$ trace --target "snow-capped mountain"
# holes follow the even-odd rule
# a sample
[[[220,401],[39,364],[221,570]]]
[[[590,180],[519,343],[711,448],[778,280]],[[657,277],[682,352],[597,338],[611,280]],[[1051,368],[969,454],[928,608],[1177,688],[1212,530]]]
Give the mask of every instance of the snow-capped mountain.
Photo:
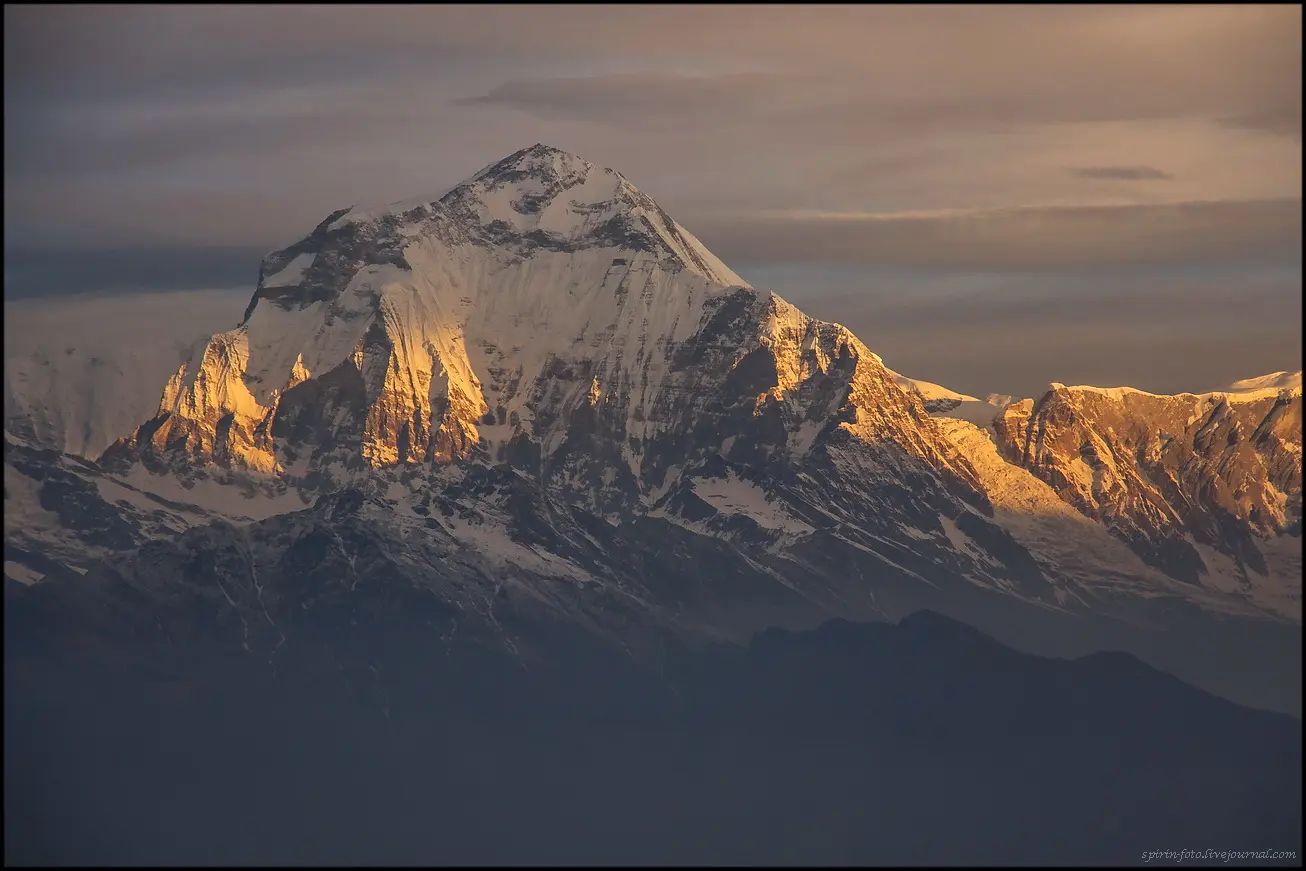
[[[905,454],[938,474],[974,486],[973,475],[938,436],[919,404],[907,400],[876,356],[840,326],[815,322],[772,294],[752,289],[619,174],[547,147],[534,146],[493,165],[434,202],[333,214],[305,240],[268,258],[244,324],[218,336],[171,380],[156,418],[110,454],[191,474],[197,456],[220,467],[261,475],[340,480],[343,468],[474,459],[515,464],[549,484],[588,490],[604,512],[628,508],[631,496],[649,502],[674,483],[677,471],[712,454],[755,463],[807,455],[825,429],[857,434],[850,444]]]
[[[528,626],[580,626],[626,650],[651,649],[660,633],[739,638],[768,625],[816,622],[824,616],[895,619],[924,606],[973,621],[1015,644],[1058,654],[1092,651],[1104,642],[1098,620],[1125,621],[1112,639],[1184,674],[1135,628],[1173,626],[1176,602],[1226,621],[1300,623],[1300,584],[1267,569],[1229,582],[1224,574],[1193,574],[1138,549],[1121,520],[1167,512],[1163,540],[1186,535],[1247,563],[1269,535],[1299,547],[1301,473],[1287,468],[1294,444],[1300,459],[1300,391],[1232,398],[1244,447],[1233,447],[1228,424],[1210,427],[1129,400],[1064,423],[1057,389],[1038,403],[975,398],[896,374],[844,327],[812,319],[772,293],[749,286],[621,174],[538,144],[488,167],[441,197],[332,213],[301,241],[266,258],[242,323],[212,336],[167,379],[155,413],[89,465],[6,438],[6,513],[52,511],[40,463],[60,469],[134,532],[79,559],[82,533],[59,536],[57,522],[14,553],[15,574],[42,544],[106,597],[207,601],[248,651],[271,659],[313,603],[426,601],[440,630],[512,650],[528,645]],[[1185,509],[1163,507],[1137,485],[1074,491],[1081,432],[1104,457],[1145,445],[1153,427],[1169,427],[1160,467],[1181,470]],[[1030,459],[1015,449],[1021,431],[1046,434]],[[1191,679],[1226,688],[1242,678],[1206,672]],[[6,554],[24,529],[6,524]],[[1257,671],[1250,653],[1236,668]]]
[[[460,460],[508,464],[555,497],[615,519],[656,510],[692,523],[685,513],[750,514],[749,499],[784,521],[751,521],[772,536],[812,530],[810,505],[774,506],[772,489],[801,468],[831,496],[818,498],[817,527],[865,510],[889,491],[946,544],[938,518],[985,506],[982,488],[965,459],[941,435],[915,395],[902,392],[880,360],[844,328],[812,320],[773,294],[749,287],[619,174],[537,145],[488,168],[433,203],[334,214],[303,241],[268,258],[244,324],[214,337],[168,384],[157,417],[105,454],[108,466],[125,469],[136,462],[189,479],[213,475],[254,484],[271,481],[317,491],[355,480],[359,469],[433,470]],[[711,461],[747,500],[717,499],[693,478]]]

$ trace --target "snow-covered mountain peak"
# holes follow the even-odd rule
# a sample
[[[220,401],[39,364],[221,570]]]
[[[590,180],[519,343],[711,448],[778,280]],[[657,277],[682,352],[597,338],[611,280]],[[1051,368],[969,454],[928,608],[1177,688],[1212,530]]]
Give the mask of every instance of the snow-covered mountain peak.
[[[170,379],[155,422],[137,431],[129,455],[169,455],[187,467],[195,457],[273,477],[305,462],[313,468],[441,462],[483,455],[496,461],[529,441],[548,456],[575,425],[576,408],[603,406],[629,474],[640,475],[642,444],[680,420],[683,391],[709,352],[704,342],[728,344],[737,357],[761,346],[776,357],[776,379],[750,395],[750,408],[772,389],[792,390],[815,369],[836,365],[828,356],[838,344],[872,367],[880,361],[843,330],[818,328],[788,303],[754,290],[621,174],[554,148],[536,144],[491,165],[436,200],[395,204],[378,210],[346,209],[327,217],[303,240],[264,259],[254,296],[238,329],[216,335]]]
[[[659,205],[615,170],[601,167],[575,155],[539,143],[515,153],[480,172],[442,197],[438,203],[464,225],[482,229],[476,235],[496,246],[512,244],[556,250],[614,247],[655,254],[721,285],[743,285],[747,283],[715,257],[695,237],[669,217]]]
[[[1300,393],[1302,386],[1302,371],[1292,372],[1277,372],[1257,377],[1237,381],[1226,388],[1198,394],[1188,393],[1173,394],[1174,397],[1188,397],[1203,400],[1222,400],[1230,402],[1252,402],[1277,396],[1285,391],[1290,394]],[[1045,398],[1064,398],[1079,395],[1094,395],[1116,400],[1128,398],[1139,399],[1170,399],[1172,395],[1154,393],[1130,386],[1103,387],[1090,385],[1080,385],[1068,386],[1059,382],[1050,382]]]
[[[1302,369],[1294,372],[1281,371],[1268,374],[1263,376],[1236,381],[1228,388],[1230,392],[1254,392],[1264,390],[1286,390],[1301,389],[1302,385]]]
[[[216,371],[239,373],[238,381],[214,389],[216,373],[204,381],[192,370],[165,397],[166,412],[184,392],[193,408],[240,408],[252,418],[265,414],[291,385],[334,370],[348,360],[363,360],[364,347],[397,346],[405,357],[422,358],[418,371],[431,370],[432,387],[416,386],[417,394],[442,397],[450,380],[453,394],[469,397],[467,412],[479,416],[483,366],[522,365],[528,381],[552,358],[588,358],[628,366],[640,347],[669,349],[695,332],[710,300],[747,284],[621,174],[549,146],[535,144],[489,166],[438,198],[411,200],[376,209],[345,209],[328,216],[303,240],[264,258],[256,291],[237,333],[215,338],[207,358]],[[382,392],[379,381],[368,394]]]
[[[311,235],[327,241],[339,235],[365,243],[386,242],[400,254],[407,243],[432,236],[447,242],[461,242],[502,250],[526,259],[540,252],[566,253],[592,249],[616,249],[653,255],[674,270],[685,269],[723,287],[747,284],[622,174],[551,146],[535,144],[490,165],[442,195],[415,198],[373,208],[352,207],[332,214]],[[278,286],[287,286],[286,279],[298,279],[310,263],[306,259],[297,264],[276,262]]]
[[[620,174],[612,170],[602,168],[576,155],[542,143],[538,143],[520,150],[485,168],[473,175],[468,182],[482,182],[496,184],[511,184],[526,178],[532,178],[546,182],[562,178],[587,176],[590,172],[595,171],[621,178]]]
[[[537,144],[516,152],[480,170],[464,181],[438,194],[419,196],[377,206],[366,207],[357,205],[331,216],[326,222],[329,229],[340,230],[354,224],[364,224],[391,219],[403,221],[417,220],[444,204],[462,206],[461,218],[475,217],[483,224],[504,221],[521,229],[520,215],[538,215],[536,208],[543,201],[551,200],[550,191],[565,191],[593,179],[596,184],[590,193],[608,193],[610,198],[623,186],[634,188],[615,171],[599,167],[575,155],[541,144]],[[466,209],[473,203],[480,209]]]

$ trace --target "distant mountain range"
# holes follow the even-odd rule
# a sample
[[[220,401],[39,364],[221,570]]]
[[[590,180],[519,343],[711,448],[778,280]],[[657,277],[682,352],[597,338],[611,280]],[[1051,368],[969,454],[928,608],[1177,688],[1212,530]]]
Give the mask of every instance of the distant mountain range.
[[[303,240],[266,258],[242,321],[203,339],[163,335],[118,348],[77,349],[55,337],[5,366],[6,859],[72,862],[972,862],[1138,862],[1149,848],[1252,844],[1300,850],[1300,721],[1219,700],[1160,670],[1238,702],[1300,715],[1302,373],[1276,373],[1201,396],[1053,385],[1039,399],[977,398],[896,373],[851,333],[748,285],[620,174],[540,144],[506,157],[441,196],[330,214]]]
[[[5,366],[6,436],[25,468],[7,487],[7,576],[23,581],[47,575],[46,559],[76,570],[218,518],[235,521],[276,516],[357,490],[380,535],[406,544],[389,551],[415,583],[487,620],[481,600],[508,583],[560,619],[576,619],[560,602],[610,596],[643,619],[714,637],[739,637],[773,622],[810,622],[822,615],[894,619],[919,606],[939,606],[969,620],[995,609],[1161,624],[1178,605],[1230,620],[1298,625],[1301,618],[1301,373],[1277,373],[1204,396],[1155,397],[1137,390],[1053,387],[1036,401],[972,397],[894,373],[847,329],[811,319],[777,296],[750,287],[622,175],[544,145],[501,160],[440,197],[333,213],[301,241],[267,257],[242,324],[197,344],[161,391],[157,414],[133,424],[142,384],[162,378],[156,359],[179,351],[163,342],[128,347],[115,356],[37,355]],[[109,551],[51,515],[50,478],[71,475],[107,524],[124,530]],[[748,598],[678,555],[705,549],[720,555]],[[113,440],[94,467],[68,457],[40,467],[31,449],[88,450]],[[465,554],[471,593],[452,593],[442,555]],[[667,572],[694,578],[695,602],[670,592]],[[1007,640],[1029,642],[1003,619],[985,618]],[[311,512],[276,521],[299,525]]]
[[[446,621],[458,614],[432,597],[380,577],[347,595],[324,592],[297,614],[268,608],[288,636],[271,669],[230,641],[269,637],[254,619],[245,628],[203,590],[156,599],[105,599],[84,610],[21,590],[6,606],[6,862],[51,864],[1065,864],[1142,865],[1158,849],[1250,849],[1301,852],[1301,722],[1285,715],[1249,710],[1193,689],[1125,654],[1097,654],[1071,661],[1030,657],[937,613],[921,611],[894,625],[833,622],[807,632],[768,631],[746,647],[666,648],[655,671],[587,645],[581,635],[526,633],[509,600],[496,611],[505,631],[532,637],[531,662],[463,640]],[[115,631],[106,635],[103,608],[116,609]],[[68,655],[91,644],[94,657]]]
[[[169,585],[205,590],[230,619],[276,641],[275,615],[368,574],[435,597],[456,615],[462,635],[511,650],[523,641],[500,628],[497,605],[507,597],[542,623],[578,626],[620,648],[639,648],[633,625],[653,636],[740,640],[769,625],[810,626],[830,617],[894,620],[926,606],[972,622],[1027,650],[1068,655],[1119,646],[1234,699],[1299,711],[1299,665],[1266,670],[1266,650],[1301,644],[1301,373],[1277,373],[1208,395],[1155,396],[1127,388],[1052,387],[1038,400],[978,399],[895,373],[843,326],[814,320],[773,294],[750,287],[621,174],[540,144],[506,157],[439,197],[331,214],[300,242],[266,257],[242,323],[196,344],[163,385],[154,415],[128,423],[174,345],[141,343],[112,358],[42,355],[6,362],[6,578],[98,589],[111,577],[136,594],[168,596]],[[1188,654],[1217,637],[1231,639],[1219,664]]]

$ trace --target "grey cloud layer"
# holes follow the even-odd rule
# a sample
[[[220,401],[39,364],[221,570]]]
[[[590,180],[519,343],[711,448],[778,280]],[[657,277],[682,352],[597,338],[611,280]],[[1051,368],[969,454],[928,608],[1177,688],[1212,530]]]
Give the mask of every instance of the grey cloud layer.
[[[765,75],[620,75],[510,80],[477,97],[481,102],[603,120],[657,111],[680,115],[703,108],[765,112],[789,104],[877,113],[878,119],[937,124],[974,120],[991,122],[1074,121],[1207,114],[1222,118],[1275,119],[1261,129],[1280,128],[1301,115],[1301,10],[1295,7],[1005,7],[915,8],[855,7],[745,10],[738,7],[689,11],[674,39],[668,32],[671,20],[643,21],[623,35],[620,45],[636,52],[653,43],[673,50],[708,38],[727,56],[768,59]]]
[[[5,239],[90,244],[176,241],[188,244],[278,244],[339,205],[434,190],[531,141],[550,142],[621,170],[680,215],[725,210],[889,211],[1059,204],[1140,198],[1115,188],[1147,178],[1091,169],[1160,166],[1172,176],[1169,201],[1300,197],[1301,21],[1298,7],[890,7],[886,6],[342,7],[27,7],[5,7]],[[1169,165],[1170,154],[1195,154],[1193,167]],[[1072,177],[1066,166],[1091,168]]]

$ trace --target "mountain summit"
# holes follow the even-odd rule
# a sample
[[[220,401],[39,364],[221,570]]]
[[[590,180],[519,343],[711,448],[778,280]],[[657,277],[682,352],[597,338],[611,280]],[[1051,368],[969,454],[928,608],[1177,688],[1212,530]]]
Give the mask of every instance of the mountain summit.
[[[266,258],[246,318],[234,331],[218,334],[169,381],[156,418],[109,452],[111,458],[194,476],[209,466],[258,477],[344,481],[351,469],[474,459],[514,465],[551,486],[586,491],[601,510],[660,495],[683,469],[716,453],[761,465],[843,439],[856,455],[889,452],[893,469],[907,462],[943,488],[978,495],[972,470],[939,436],[919,401],[900,389],[878,358],[844,328],[810,319],[774,295],[752,289],[619,173],[538,144],[493,164],[438,199],[332,213],[307,238]]]
[[[379,209],[352,208],[327,219],[328,229],[339,230],[354,224],[387,225],[433,221],[451,234],[526,256],[539,249],[567,253],[588,249],[614,247],[655,254],[716,284],[729,285],[747,284],[616,170],[596,166],[578,156],[538,143],[485,168],[438,198],[421,198],[394,203]]]

